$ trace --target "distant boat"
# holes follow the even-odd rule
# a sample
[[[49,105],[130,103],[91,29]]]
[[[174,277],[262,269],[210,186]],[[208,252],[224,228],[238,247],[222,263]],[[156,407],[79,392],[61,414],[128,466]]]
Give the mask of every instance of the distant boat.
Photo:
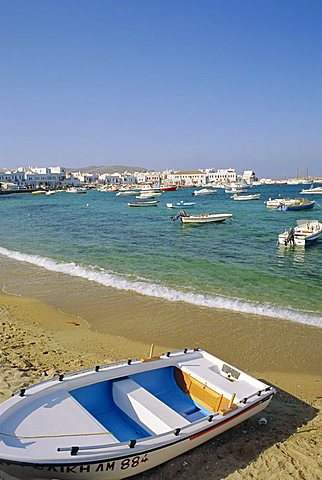
[[[178,212],[175,216],[171,217],[173,221],[174,220],[180,219],[181,222],[187,224],[195,224],[200,223],[198,224],[211,223],[219,223],[223,222],[227,219],[232,217],[232,214],[207,214],[209,213],[192,215],[186,213],[183,209],[182,211]]]
[[[1,472],[4,479],[46,479],[66,480],[80,479],[95,480],[124,479],[143,472],[173,458],[206,442],[264,410],[276,392],[274,388],[203,350],[187,348],[183,350],[140,359],[131,359],[55,377],[27,388],[22,389],[0,405],[1,417],[0,439],[1,445]],[[253,437],[249,429],[248,440]]]
[[[116,196],[134,196],[138,194],[140,192],[137,190],[121,190],[123,191],[118,191],[118,193],[116,193]]]
[[[285,206],[292,205],[295,201],[300,200],[302,200],[300,198],[296,199],[288,198],[274,198],[276,199],[269,198],[268,200],[264,202],[268,208],[277,208],[281,206]]]
[[[130,207],[148,207],[157,206],[159,202],[158,200],[154,200],[156,201],[151,201],[133,202],[129,202],[128,205]]]
[[[205,188],[200,190],[196,190],[191,194],[194,195],[208,195],[215,194],[217,191],[213,189]]]
[[[243,195],[238,195],[236,194],[231,197],[233,200],[240,201],[258,200],[260,198],[261,194],[257,194]]]
[[[297,199],[292,203],[287,204],[289,205],[281,205],[277,207],[278,210],[285,211],[295,211],[313,209],[315,202],[313,201],[309,201],[305,199]]]
[[[39,190],[35,191],[32,191],[32,194],[35,195],[42,194],[46,194],[46,191],[44,190]]]
[[[163,192],[170,191],[174,191],[178,188],[177,187],[176,185],[172,185],[170,186],[160,186],[159,190]]]
[[[48,196],[53,195],[57,192],[53,190],[49,190],[51,191],[47,191],[46,194]]]
[[[286,246],[305,246],[317,240],[322,232],[322,223],[317,220],[298,220],[295,228],[291,228],[286,230],[278,236],[278,244]]]
[[[87,192],[88,191],[84,188],[80,187],[72,187],[74,188],[70,188],[66,190],[66,193],[81,194],[86,194]]]
[[[189,202],[179,201],[181,202],[173,203],[168,203],[166,204],[167,208],[190,208],[194,207],[196,203],[194,202]]]
[[[322,186],[314,187],[312,185],[312,187],[308,189],[304,189],[300,191],[300,194],[321,194],[322,196]]]
[[[140,195],[137,195],[136,198],[139,199],[153,199],[161,195],[161,193],[159,192],[145,192],[141,191]]]

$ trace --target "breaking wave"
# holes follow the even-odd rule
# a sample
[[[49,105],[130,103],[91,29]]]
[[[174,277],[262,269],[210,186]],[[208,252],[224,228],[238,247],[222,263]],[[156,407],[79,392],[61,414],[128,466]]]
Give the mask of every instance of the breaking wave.
[[[262,304],[218,295],[206,295],[172,289],[156,283],[152,283],[147,280],[131,280],[121,275],[103,269],[99,270],[92,267],[85,267],[72,262],[70,263],[59,262],[48,258],[19,252],[0,247],[0,254],[18,261],[26,262],[43,268],[47,270],[85,279],[96,282],[102,285],[122,290],[131,291],[144,295],[163,299],[174,302],[185,302],[190,304],[212,308],[224,309],[236,312],[256,314],[274,318],[286,319],[294,322],[312,325],[322,328],[322,317],[312,313],[289,308],[280,307],[269,304]]]

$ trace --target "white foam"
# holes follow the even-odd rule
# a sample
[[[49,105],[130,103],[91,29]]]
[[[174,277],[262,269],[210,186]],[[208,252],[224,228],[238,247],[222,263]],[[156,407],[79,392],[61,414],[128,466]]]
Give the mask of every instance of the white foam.
[[[322,328],[322,317],[313,313],[275,306],[270,304],[262,304],[255,302],[251,302],[229,297],[212,295],[206,295],[187,292],[177,290],[144,280],[131,280],[123,276],[101,269],[96,269],[93,267],[86,267],[71,263],[58,262],[49,258],[13,251],[0,247],[0,254],[16,260],[36,265],[50,271],[58,272],[72,276],[79,277],[110,287],[116,288],[122,290],[132,291],[143,295],[160,298],[174,302],[182,301],[191,304],[213,308],[224,309],[244,313],[250,313],[275,318],[287,319],[294,322],[312,325]]]

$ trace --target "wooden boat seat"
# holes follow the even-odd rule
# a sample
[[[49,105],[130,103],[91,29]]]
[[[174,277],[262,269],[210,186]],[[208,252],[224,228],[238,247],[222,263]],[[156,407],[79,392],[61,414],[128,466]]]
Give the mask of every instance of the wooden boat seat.
[[[153,434],[160,434],[183,427],[191,423],[165,404],[149,392],[134,381],[129,378],[125,378],[114,382],[112,391],[114,400],[118,407],[133,420],[146,430]]]
[[[192,361],[184,363],[182,366],[182,371],[186,373],[208,387],[229,400],[234,392],[236,395],[236,402],[257,392],[259,388],[257,385],[253,385],[246,381],[242,380],[231,381],[212,369],[213,364],[206,359],[198,360],[198,363]]]

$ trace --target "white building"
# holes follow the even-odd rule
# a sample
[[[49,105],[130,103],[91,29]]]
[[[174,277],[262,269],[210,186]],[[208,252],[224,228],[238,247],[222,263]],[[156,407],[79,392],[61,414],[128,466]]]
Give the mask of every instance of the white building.
[[[244,171],[242,176],[242,180],[244,180],[247,184],[251,184],[255,181],[257,180],[256,176],[254,171],[253,171],[247,170],[249,171]]]
[[[63,183],[66,177],[66,169],[61,167],[31,167],[27,168],[21,167],[16,170],[8,170],[4,172],[0,172],[0,182],[14,183],[18,185],[18,186],[35,187],[37,188],[41,186],[51,187],[55,187]]]
[[[207,174],[201,170],[179,170],[172,173],[168,173],[167,177],[168,181],[174,184],[179,185],[199,185],[207,183]]]
[[[226,168],[228,169],[219,169],[218,168],[216,172],[211,172],[209,175],[209,180],[211,177],[210,181],[218,183],[226,184],[229,183],[233,183],[237,181],[237,174],[235,169],[231,168]]]
[[[159,171],[152,171],[150,172],[135,172],[135,176],[137,180],[137,183],[142,184],[148,183],[151,184],[155,184],[159,185],[161,181],[161,172]]]

